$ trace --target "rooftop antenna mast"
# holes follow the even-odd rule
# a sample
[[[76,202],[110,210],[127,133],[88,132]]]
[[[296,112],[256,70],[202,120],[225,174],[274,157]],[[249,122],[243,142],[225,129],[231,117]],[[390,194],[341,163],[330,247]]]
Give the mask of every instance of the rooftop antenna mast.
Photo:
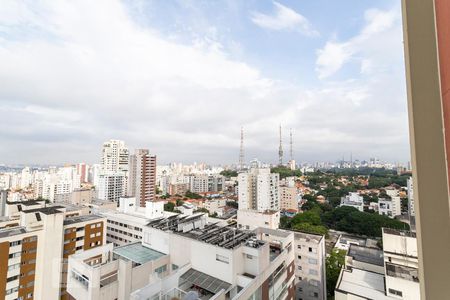
[[[240,146],[239,164],[239,169],[242,170],[244,166],[244,133],[243,128],[241,125],[241,129]]]
[[[278,151],[279,157],[279,164],[280,166],[283,165],[283,156],[282,139],[282,130],[281,125],[280,123],[279,130],[279,153]]]

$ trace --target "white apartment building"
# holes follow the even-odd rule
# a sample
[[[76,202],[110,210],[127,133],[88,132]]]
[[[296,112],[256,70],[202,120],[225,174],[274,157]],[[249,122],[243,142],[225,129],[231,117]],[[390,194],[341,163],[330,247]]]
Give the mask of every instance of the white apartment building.
[[[106,173],[100,174],[98,180],[97,193],[99,199],[104,200],[110,201],[118,203],[120,198],[120,197],[124,196],[125,187],[126,185],[126,181],[125,174],[121,172],[117,172],[115,173]]]
[[[327,298],[326,289],[326,266],[325,261],[326,257],[325,244],[325,237],[321,235],[312,234],[294,231],[295,269],[296,300],[317,300],[315,299],[324,300]]]
[[[240,173],[238,176],[238,183],[239,191],[238,196],[240,209],[246,209],[262,211],[269,210],[280,210],[279,178],[279,174],[270,172],[270,168],[252,168],[248,173]]]
[[[408,204],[408,212],[410,216],[415,216],[414,201],[413,181],[413,179],[411,176],[407,181],[407,186]]]
[[[391,218],[395,218],[397,216],[401,215],[401,200],[399,196],[393,196],[389,199],[390,198],[380,198],[378,202],[378,213],[381,215],[385,215]]]
[[[362,212],[363,210],[364,212],[364,206],[363,197],[361,196],[356,192],[350,192],[349,195],[347,195],[341,198],[341,202],[340,206],[346,206],[353,207],[357,209]]]
[[[204,174],[195,174],[189,176],[189,181],[190,191],[196,193],[204,193],[211,192],[215,193],[223,191],[224,184],[225,180],[224,176],[216,174],[212,175]]]
[[[101,160],[103,171],[108,172],[128,172],[129,156],[128,149],[126,146],[124,141],[118,140],[111,140],[103,143]]]
[[[253,230],[259,227],[267,228],[272,229],[278,229],[280,221],[280,211],[268,210],[262,212],[254,210],[247,210],[239,208],[237,212],[237,220],[238,228],[249,230]]]
[[[294,253],[295,257],[294,261],[295,267],[295,299],[300,300],[326,300],[326,275],[325,260],[326,256],[325,245],[325,237],[322,235],[311,234],[297,231],[288,231],[294,233]],[[266,228],[266,231],[274,230],[278,232],[280,213],[279,211],[265,212],[260,212],[248,210],[243,210],[239,209],[237,217],[238,228],[254,230],[258,228]]]
[[[354,245],[351,246],[345,260],[345,265],[342,269],[335,288],[335,300],[358,299],[378,299],[383,300],[406,299],[411,300],[420,299],[420,292],[418,272],[418,259],[416,235],[412,232],[402,231],[383,228],[383,251]]]
[[[163,217],[167,215],[172,215],[172,213],[164,212],[164,202],[160,201],[148,201],[145,208],[141,207],[135,197],[122,197],[119,201],[119,207],[115,210],[96,210],[95,213],[107,219],[107,226],[106,237],[108,243],[112,243],[116,246],[120,246],[134,242],[140,242],[142,239],[142,234],[144,226],[154,219]]]
[[[232,227],[206,223],[206,217],[200,214],[187,217],[179,215],[155,220],[144,227],[144,237],[142,243],[134,243],[113,249],[109,246],[94,250],[69,258],[69,281],[68,290],[75,299],[172,299],[176,297],[180,299],[287,299],[291,300],[295,298],[294,269],[293,233],[278,230],[260,229],[253,231],[242,231]]]

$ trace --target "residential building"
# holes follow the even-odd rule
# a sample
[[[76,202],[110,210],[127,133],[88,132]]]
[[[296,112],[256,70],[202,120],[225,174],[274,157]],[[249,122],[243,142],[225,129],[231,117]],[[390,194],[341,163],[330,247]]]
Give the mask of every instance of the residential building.
[[[412,176],[411,178],[410,176],[407,181],[407,187],[408,205],[408,212],[410,216],[415,216],[414,201],[413,181],[413,180]]]
[[[126,181],[125,174],[120,172],[109,172],[107,173],[99,174],[97,191],[98,195],[98,198],[102,200],[106,200],[118,203],[120,198],[124,195]]]
[[[92,188],[79,188],[81,189],[76,189],[70,193],[70,203],[74,205],[83,205],[91,203],[94,199],[96,194],[95,190]]]
[[[278,229],[280,221],[280,211],[271,210],[263,211],[265,212],[254,210],[247,210],[239,208],[237,212],[237,220],[238,228],[249,230],[253,230],[259,227],[267,228],[272,229]]]
[[[249,210],[247,209],[260,211],[273,210],[280,210],[279,179],[279,174],[276,173],[272,174],[269,168],[252,168],[246,173],[240,173],[238,176],[238,185],[239,191],[238,196],[240,209]]]
[[[104,172],[128,172],[129,156],[128,149],[126,146],[124,141],[116,140],[111,140],[103,143],[101,160],[102,168]]]
[[[317,300],[315,299],[324,300],[327,298],[326,289],[326,266],[325,261],[326,257],[325,244],[325,236],[295,231],[294,232],[295,278],[296,292],[295,292],[297,300]]]
[[[349,195],[347,195],[341,198],[341,202],[340,206],[346,206],[353,207],[357,209],[362,212],[363,210],[364,212],[364,206],[363,197],[361,196],[356,192],[350,192]]]
[[[298,192],[296,187],[295,186],[289,187],[291,186],[285,186],[281,185],[279,189],[280,189],[280,207],[281,211],[288,211],[286,210],[294,211],[298,211]]]
[[[401,215],[401,200],[399,196],[394,196],[390,198],[380,198],[378,202],[378,213],[381,215],[385,215],[391,218]]]
[[[128,196],[134,197],[138,200],[141,207],[145,207],[145,203],[148,201],[154,201],[156,197],[156,155],[150,155],[148,149],[136,149],[134,154],[130,156],[129,163],[128,192]]]
[[[142,243],[134,243],[115,248],[109,245],[73,256],[69,260],[69,270],[70,274],[69,291],[76,299],[166,299],[178,298],[201,299],[248,299],[254,297],[260,299],[294,299],[293,233],[278,230],[260,229],[253,231],[243,231],[227,226],[220,226],[216,224],[206,224],[206,217],[200,213],[189,217],[177,216],[152,221],[144,229],[144,238]]]
[[[190,187],[189,183],[172,183],[174,184],[169,184],[168,193],[171,195],[180,195],[182,196],[186,194]]]
[[[335,288],[335,300],[356,299],[378,299],[382,300],[397,299],[420,299],[419,275],[418,268],[419,269],[416,235],[412,232],[402,231],[383,228],[383,250],[351,245],[345,260],[345,265],[342,269]]]
[[[0,230],[0,287],[0,298],[5,299],[69,299],[66,289],[67,269],[67,259],[70,255],[103,245],[105,241],[105,233],[104,228],[107,220],[97,215],[82,215],[83,211],[70,207],[57,205],[45,206],[45,202],[35,202],[28,206],[23,206],[19,212],[18,223],[10,224]]]
[[[107,225],[106,238],[108,243],[112,243],[116,246],[119,246],[134,242],[140,242],[142,239],[142,234],[144,226],[154,219],[163,217],[171,213],[164,213],[164,202],[160,201],[150,201],[146,203],[146,207],[144,208],[139,205],[137,200],[133,197],[121,197],[119,203],[119,207],[115,210],[99,210],[94,212],[107,219]]]
[[[215,192],[215,193],[223,191],[225,179],[224,176],[216,174],[211,175],[205,174],[201,174],[199,175],[193,175],[189,176],[190,187],[190,191],[196,193],[202,193]]]

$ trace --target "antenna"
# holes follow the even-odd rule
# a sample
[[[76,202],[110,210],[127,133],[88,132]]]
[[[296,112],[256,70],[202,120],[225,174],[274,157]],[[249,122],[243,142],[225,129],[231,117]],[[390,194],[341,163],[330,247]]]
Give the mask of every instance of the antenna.
[[[293,140],[292,131],[292,127],[290,130],[290,160],[293,161]]]
[[[279,130],[279,150],[278,155],[279,153],[279,164],[280,166],[283,165],[283,157],[282,140],[282,130],[281,125],[280,123]]]
[[[242,170],[244,165],[244,133],[243,128],[241,125],[241,130],[240,147],[239,164],[239,169]]]

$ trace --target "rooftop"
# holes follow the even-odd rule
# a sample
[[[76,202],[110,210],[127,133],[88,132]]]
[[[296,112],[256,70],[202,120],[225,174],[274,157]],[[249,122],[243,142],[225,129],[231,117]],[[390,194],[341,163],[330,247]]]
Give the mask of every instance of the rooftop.
[[[56,205],[57,206],[51,206],[38,208],[34,209],[24,210],[25,213],[33,213],[38,212],[42,213],[46,215],[50,215],[60,213],[62,213],[61,209],[62,209],[65,207]]]
[[[64,220],[64,225],[70,225],[72,224],[84,222],[97,219],[101,219],[102,217],[98,215],[92,214],[88,215],[87,215],[72,217],[68,218]]]
[[[403,230],[394,229],[388,228],[383,228],[383,233],[394,235],[397,235],[401,236],[410,237],[416,238],[416,233],[414,232]]]
[[[336,287],[336,291],[356,295],[366,299],[388,300],[392,298],[386,296],[385,293],[384,275],[368,271],[361,270],[356,268],[352,268],[352,270],[348,270],[344,269],[341,272],[341,276]]]
[[[0,232],[0,238],[9,237],[24,233],[26,233],[26,230],[22,227],[14,227],[16,228],[11,228],[1,229]]]
[[[353,244],[351,244],[347,255],[358,261],[365,262],[371,264],[380,266],[384,266],[384,262],[383,251],[375,248],[370,248]]]
[[[150,261],[155,260],[165,255],[165,254],[144,246],[139,242],[137,242],[114,248],[113,253],[125,258],[129,260],[140,264],[144,264]]]
[[[202,225],[202,223],[205,219],[204,214],[200,213],[191,216],[175,215],[165,218],[159,218],[150,222],[147,226],[164,231],[171,231],[176,234],[207,243],[228,249],[233,249],[246,242],[251,239],[256,239],[256,233],[249,231],[238,230],[235,225],[221,226],[214,224]]]
[[[191,268],[188,271],[181,275],[180,280],[181,281],[187,282],[191,284],[201,288],[213,294],[217,294],[219,292],[223,289],[226,291],[230,288],[231,284],[204,273]]]

